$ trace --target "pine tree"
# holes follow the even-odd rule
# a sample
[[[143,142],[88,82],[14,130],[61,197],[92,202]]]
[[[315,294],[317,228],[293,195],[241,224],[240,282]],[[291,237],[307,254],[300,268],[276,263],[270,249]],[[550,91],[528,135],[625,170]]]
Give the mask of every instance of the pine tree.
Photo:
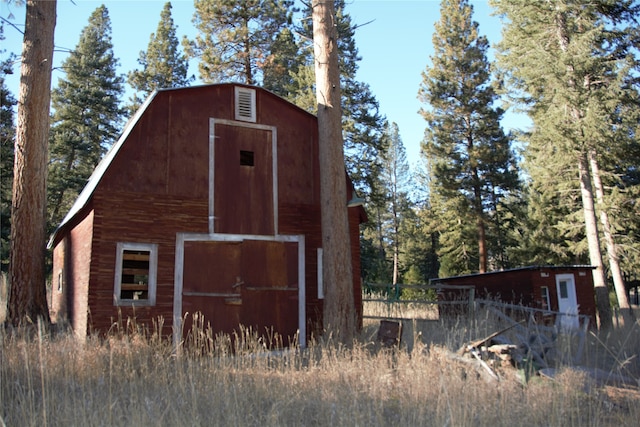
[[[473,7],[466,0],[443,0],[441,4],[441,20],[436,24],[433,38],[434,54],[431,67],[426,68],[418,97],[428,106],[421,111],[428,124],[423,147],[432,175],[432,201],[449,228],[441,233],[441,252],[447,257],[441,261],[448,271],[466,270],[470,267],[469,262],[477,257],[479,272],[486,272],[489,264],[502,257],[503,247],[500,243],[492,245],[488,235],[504,234],[498,213],[503,199],[519,186],[514,158],[510,148],[510,140],[499,125],[504,111],[494,106],[498,98],[490,83],[490,67],[486,54],[489,41],[478,33],[478,24],[472,20]],[[458,263],[465,266],[459,269],[454,267]],[[475,229],[475,238],[470,232]]]
[[[11,224],[10,218],[11,216],[11,194],[13,182],[14,140],[15,135],[14,120],[14,113],[13,109],[17,102],[9,90],[5,83],[5,75],[11,72],[10,64],[15,59],[15,55],[11,54],[8,58],[0,62],[0,272],[4,272],[8,271]],[[0,41],[4,40],[3,31],[3,27],[0,23]],[[0,53],[5,53],[3,49]]]
[[[321,0],[313,0],[313,29],[314,55],[316,59],[316,86],[318,109],[318,139],[319,151],[323,257],[323,278],[325,293],[323,308],[323,323],[325,331],[335,337],[340,343],[351,345],[357,328],[357,317],[355,309],[348,214],[345,200],[347,200],[341,124],[341,116],[340,71],[338,63],[337,30],[333,24],[335,17],[334,3]]]
[[[123,78],[115,72],[118,62],[114,56],[111,38],[111,22],[105,5],[99,7],[91,14],[88,24],[81,32],[79,43],[62,65],[66,74],[65,78],[60,79],[58,86],[52,93],[52,105],[54,109],[51,139],[49,173],[49,220],[52,227],[58,224],[81,190],[106,151],[116,140],[119,135],[124,111],[120,107],[120,99],[123,93]]]
[[[594,267],[594,283],[601,326],[605,329],[611,327],[611,321],[607,287],[602,258],[599,231],[603,230],[608,252],[610,266],[617,264],[615,245],[611,247],[610,220],[604,194],[598,195],[598,184],[610,153],[617,151],[613,144],[635,137],[637,123],[630,125],[621,115],[629,101],[637,98],[637,88],[633,82],[640,68],[634,50],[638,35],[637,18],[640,6],[631,1],[614,2],[604,1],[585,2],[575,1],[543,3],[539,2],[514,1],[510,2],[494,2],[497,9],[509,22],[505,28],[499,59],[520,102],[528,107],[528,111],[536,126],[537,144],[551,146],[561,156],[571,159],[574,191],[579,191],[583,218],[582,222],[588,248],[590,262]],[[621,280],[614,275],[614,282],[620,306],[631,321],[631,314]],[[597,208],[602,220],[602,229],[598,231]],[[550,158],[534,158],[537,163],[549,162]]]
[[[605,171],[603,178],[605,191],[604,198],[604,204],[607,210],[615,212],[615,216],[610,216],[612,233],[615,237],[615,242],[618,248],[621,267],[627,288],[632,281],[640,279],[640,272],[637,268],[640,264],[640,167],[640,107],[640,88],[634,92],[626,92],[632,97],[621,107],[619,116],[622,122],[627,124],[617,127],[622,131],[626,130],[630,134],[623,134],[622,138],[614,138],[609,146],[616,150],[609,150],[601,161],[601,170]]]
[[[139,107],[147,96],[156,89],[182,87],[187,86],[194,80],[194,76],[188,76],[188,61],[185,54],[180,51],[180,44],[176,34],[176,28],[171,13],[172,7],[169,1],[164,6],[160,16],[160,20],[156,32],[151,34],[149,43],[146,51],[141,51],[137,62],[142,66],[142,70],[135,70],[128,73],[128,82],[137,92],[131,100],[132,104],[130,109],[134,111]]]
[[[188,56],[200,58],[199,69],[201,79],[207,83],[230,82],[239,82],[251,85],[260,84],[263,80],[264,68],[274,71],[274,65],[284,58],[274,58],[274,43],[276,51],[279,47],[277,42],[282,43],[286,34],[282,31],[291,24],[293,9],[293,0],[194,0],[195,12],[193,21],[199,33],[194,40],[183,40]]]
[[[410,212],[409,187],[411,178],[409,165],[406,158],[406,153],[396,122],[386,125],[385,134],[388,141],[388,147],[383,157],[383,163],[380,177],[385,186],[387,203],[384,218],[384,233],[389,243],[392,256],[392,284],[397,285],[401,276],[400,266],[401,248],[405,246],[406,225]]]
[[[404,260],[405,265],[409,267],[403,276],[403,283],[408,284],[421,285],[428,284],[430,279],[438,277],[440,267],[438,255],[438,233],[434,231],[437,227],[435,217],[432,213],[429,201],[421,203],[415,203],[410,212],[410,221],[407,221],[406,228],[406,236]],[[420,292],[410,292],[407,294],[420,294]],[[407,293],[403,291],[403,295]]]
[[[438,219],[433,213],[433,209],[431,205],[430,180],[423,160],[415,165],[412,172],[413,178],[413,186],[411,195],[412,205],[410,212],[409,219],[406,223],[407,235],[405,247],[404,262],[412,273],[406,272],[403,279],[406,284],[428,284],[429,280],[439,276],[438,272],[440,267],[438,255]],[[416,296],[418,296],[424,292],[407,292]]]
[[[477,219],[465,195],[456,195],[445,197],[439,192],[434,190],[435,184],[432,188],[430,200],[430,212],[436,220],[431,231],[437,233],[438,238],[437,249],[439,261],[439,277],[447,277],[474,273],[478,271],[479,262]],[[433,175],[431,181],[437,178]]]
[[[11,289],[8,306],[7,320],[15,326],[39,320],[50,321],[46,295],[45,271],[46,179],[46,165],[47,159],[51,80],[57,2],[27,0],[18,103],[12,197],[9,278]]]
[[[362,257],[369,269],[365,273],[365,281],[396,285],[402,282],[405,267],[401,266],[403,249],[406,243],[407,223],[412,215],[409,196],[411,173],[406,157],[406,152],[396,123],[386,124],[383,136],[386,150],[381,156],[380,163],[381,168],[377,178],[376,188],[378,192],[369,195],[368,211],[369,215],[369,223],[363,228],[362,243],[370,249]]]
[[[559,220],[559,218],[568,218],[570,213],[578,209],[580,201],[574,185],[575,181],[571,162],[564,156],[559,156],[553,145],[536,143],[540,134],[535,129],[531,132],[521,135],[520,139],[527,148],[523,153],[522,169],[528,180],[522,195],[523,209],[516,226],[512,231],[512,238],[518,243],[509,249],[512,259],[519,265],[564,265],[589,263],[585,248],[580,248],[574,243],[584,239],[584,229],[571,221]],[[544,163],[535,162],[535,158],[546,158]]]
[[[263,87],[286,99],[292,96],[296,89],[295,77],[301,65],[303,58],[299,51],[299,47],[293,32],[290,28],[284,27],[276,37],[271,48],[271,54],[263,69]]]

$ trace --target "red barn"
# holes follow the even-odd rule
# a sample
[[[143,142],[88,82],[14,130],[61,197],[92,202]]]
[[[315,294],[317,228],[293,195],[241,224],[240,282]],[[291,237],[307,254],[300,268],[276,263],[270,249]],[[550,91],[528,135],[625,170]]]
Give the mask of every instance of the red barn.
[[[431,283],[459,286],[474,286],[476,297],[496,299],[506,303],[570,314],[588,315],[595,326],[596,311],[592,273],[593,267],[589,266],[531,266],[500,271],[444,278],[432,279]],[[564,316],[563,321],[570,322],[572,326],[576,326],[577,316]]]
[[[322,325],[323,296],[320,281],[322,252],[317,117],[263,89],[235,83],[156,91],[127,124],[122,135],[95,170],[83,191],[50,240],[53,251],[52,319],[68,319],[77,334],[84,335],[91,331],[107,331],[118,318],[135,317],[137,323],[150,324],[161,316],[176,340],[182,339],[182,327],[187,333],[192,313],[201,312],[214,331],[230,333],[241,324],[259,331],[272,330],[284,336],[285,344],[297,334],[301,344]],[[359,224],[366,219],[362,206],[347,208],[349,219],[356,307],[361,318]],[[346,174],[348,196],[353,196],[353,187]]]

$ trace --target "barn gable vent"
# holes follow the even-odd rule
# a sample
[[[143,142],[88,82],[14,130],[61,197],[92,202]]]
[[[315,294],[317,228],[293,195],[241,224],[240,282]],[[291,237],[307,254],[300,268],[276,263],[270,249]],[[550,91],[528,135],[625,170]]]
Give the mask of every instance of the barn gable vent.
[[[235,87],[235,119],[238,120],[252,122],[256,122],[256,90],[242,87]]]

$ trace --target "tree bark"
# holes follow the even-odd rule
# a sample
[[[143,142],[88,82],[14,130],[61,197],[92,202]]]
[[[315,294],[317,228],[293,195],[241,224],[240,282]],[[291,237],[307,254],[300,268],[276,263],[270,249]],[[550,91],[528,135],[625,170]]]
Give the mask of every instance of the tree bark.
[[[45,278],[46,210],[46,185],[51,84],[51,76],[56,16],[56,0],[43,1],[27,0],[26,13],[16,131],[12,212],[11,246],[9,277],[11,287],[7,320],[16,326],[26,322],[36,322],[39,317],[49,323]]]
[[[393,243],[393,264],[392,283],[394,286],[396,294],[396,298],[399,294],[398,284],[399,274],[399,222],[397,205],[398,203],[398,194],[395,182],[394,184],[393,197],[392,207],[393,221],[393,230],[394,234]],[[394,175],[395,177],[395,170]]]
[[[486,228],[484,218],[481,190],[479,186],[474,186],[474,200],[473,205],[477,219],[478,247],[479,265],[478,264],[479,273],[486,273],[488,265],[488,258],[486,240]],[[479,182],[478,173],[474,167],[473,171],[473,175],[476,182]]]
[[[486,234],[485,223],[483,218],[481,212],[477,212],[478,218],[477,222],[478,238],[479,264],[479,273],[486,273],[488,265],[488,259],[486,245]]]
[[[597,203],[600,208],[600,219],[603,229],[608,259],[618,303],[623,319],[625,326],[633,325],[635,321],[634,313],[629,304],[625,285],[619,263],[619,259],[615,242],[611,229],[608,213],[604,205],[604,190],[600,176],[600,171],[595,150],[590,150],[589,155],[589,159]]]
[[[600,247],[600,241],[597,228],[597,224],[591,179],[588,166],[587,153],[581,153],[578,161],[579,177],[584,215],[585,219],[585,227],[591,265],[595,267],[593,271],[593,276],[596,304],[601,330],[610,330],[613,325],[607,284],[603,266],[603,262]]]
[[[353,280],[347,208],[347,202],[341,119],[340,73],[338,59],[337,33],[334,2],[330,0],[314,0],[312,4],[314,53],[315,58],[316,90],[318,109],[319,145],[323,257],[323,272],[325,295],[323,311],[324,331],[342,343],[351,345],[356,329],[356,318],[353,289]]]

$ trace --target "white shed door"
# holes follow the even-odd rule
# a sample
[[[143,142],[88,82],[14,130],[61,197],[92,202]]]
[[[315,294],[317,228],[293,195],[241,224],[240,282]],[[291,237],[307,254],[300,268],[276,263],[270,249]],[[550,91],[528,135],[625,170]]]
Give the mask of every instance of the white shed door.
[[[558,311],[562,314],[560,318],[560,326],[563,328],[576,328],[579,326],[578,311],[578,306],[575,286],[575,282],[573,274],[558,274],[556,277],[556,284],[558,300]]]

